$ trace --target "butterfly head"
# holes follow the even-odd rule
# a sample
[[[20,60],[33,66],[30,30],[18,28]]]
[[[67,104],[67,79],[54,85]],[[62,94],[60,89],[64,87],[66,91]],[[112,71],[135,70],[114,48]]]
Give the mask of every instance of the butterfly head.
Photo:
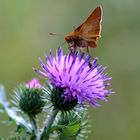
[[[69,46],[69,48],[74,47],[74,40],[72,36],[65,36],[65,39]]]

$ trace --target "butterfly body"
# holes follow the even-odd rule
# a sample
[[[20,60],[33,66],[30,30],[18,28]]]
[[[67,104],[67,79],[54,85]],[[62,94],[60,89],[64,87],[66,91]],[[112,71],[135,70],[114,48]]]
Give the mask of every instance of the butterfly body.
[[[65,39],[69,46],[69,48],[73,48],[75,50],[78,48],[85,48],[85,47],[87,48],[92,47],[90,48],[95,48],[97,47],[97,43],[98,39],[101,35],[100,36],[101,28],[102,11],[102,10],[101,6],[100,6],[96,8],[87,19],[85,22],[78,27],[72,32],[70,32],[67,36],[66,34]]]
[[[76,34],[75,35],[72,31],[72,33],[70,33],[70,35],[65,37],[65,39],[67,42],[69,46],[69,48],[74,47],[89,47],[87,46],[95,48],[97,44],[96,43],[97,42],[98,38],[97,36],[93,36],[86,38],[83,36]],[[89,43],[94,42],[95,42],[95,44],[92,45]]]

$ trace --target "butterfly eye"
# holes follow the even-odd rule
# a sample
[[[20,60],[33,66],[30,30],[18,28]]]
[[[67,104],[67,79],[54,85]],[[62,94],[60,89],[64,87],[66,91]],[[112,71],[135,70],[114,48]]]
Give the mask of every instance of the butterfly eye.
[[[67,39],[67,41],[70,47],[74,46],[74,40],[72,39]]]
[[[74,45],[74,41],[72,41],[68,42],[69,45],[72,46]]]

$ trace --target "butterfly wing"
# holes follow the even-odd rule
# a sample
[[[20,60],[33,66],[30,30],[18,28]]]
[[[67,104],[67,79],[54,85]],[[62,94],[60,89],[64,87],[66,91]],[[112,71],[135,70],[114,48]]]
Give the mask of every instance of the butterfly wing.
[[[98,6],[91,14],[86,20],[86,21],[77,28],[76,27],[75,32],[77,35],[78,36],[82,37],[84,40],[88,42],[89,46],[95,48],[97,45],[98,38],[101,36],[101,28],[102,12],[102,7],[100,6]]]

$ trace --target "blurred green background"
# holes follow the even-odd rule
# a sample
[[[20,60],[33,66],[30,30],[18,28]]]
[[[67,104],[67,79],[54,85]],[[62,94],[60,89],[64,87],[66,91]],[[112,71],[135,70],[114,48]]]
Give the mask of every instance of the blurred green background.
[[[99,57],[99,63],[108,66],[107,72],[113,77],[112,82],[112,88],[116,93],[110,97],[109,103],[102,103],[103,107],[95,109],[90,107],[90,113],[92,128],[92,132],[89,137],[89,140],[140,140],[140,41],[139,37],[140,31],[140,0],[60,0],[59,1],[53,0],[0,0],[0,83],[4,84],[10,97],[13,89],[18,83],[26,81],[34,77],[39,77],[32,69],[32,67],[39,67],[38,56],[43,57],[44,52],[48,53],[51,48],[53,51],[64,42],[63,34],[64,35],[73,30],[73,26],[77,26],[83,22],[97,5],[102,5],[103,9],[102,37],[99,41],[99,47],[95,49],[92,49],[92,55]],[[10,134],[11,126],[7,126],[6,124],[0,124],[0,136],[5,138]],[[52,32],[62,34],[62,36],[49,36],[48,32]],[[5,120],[6,118],[0,114],[0,120]],[[65,51],[68,51],[65,44]]]

